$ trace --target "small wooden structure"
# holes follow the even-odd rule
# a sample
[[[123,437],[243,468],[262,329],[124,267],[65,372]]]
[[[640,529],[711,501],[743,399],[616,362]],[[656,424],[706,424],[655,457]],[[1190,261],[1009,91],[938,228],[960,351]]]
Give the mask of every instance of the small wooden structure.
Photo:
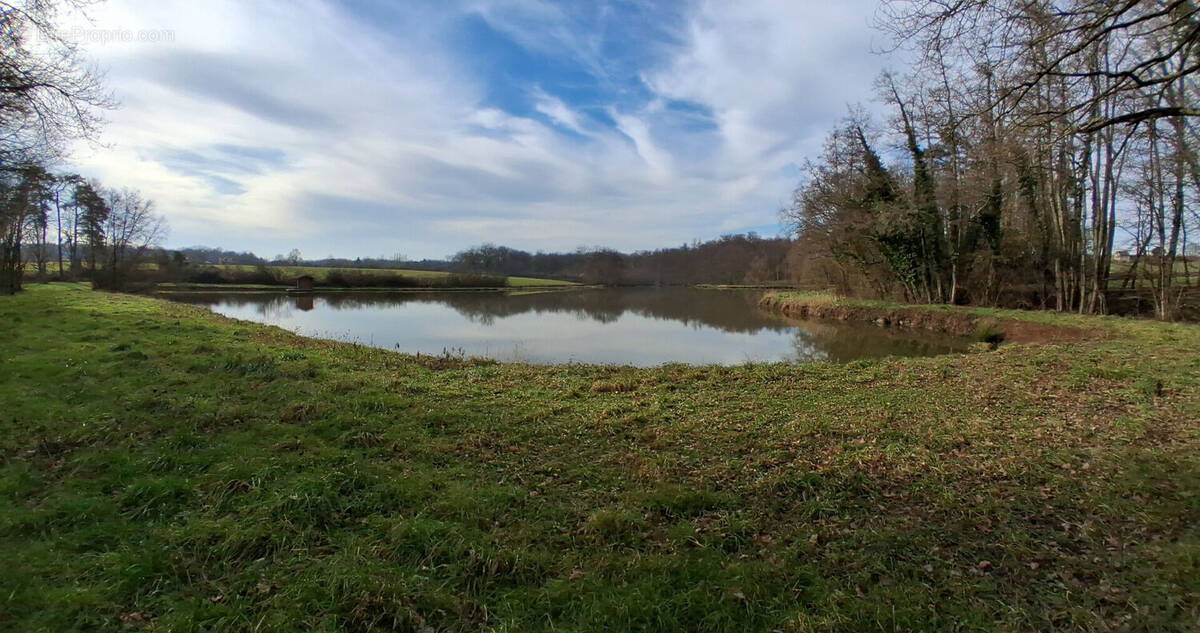
[[[314,287],[314,278],[310,275],[303,275],[297,278],[295,292],[312,292]]]

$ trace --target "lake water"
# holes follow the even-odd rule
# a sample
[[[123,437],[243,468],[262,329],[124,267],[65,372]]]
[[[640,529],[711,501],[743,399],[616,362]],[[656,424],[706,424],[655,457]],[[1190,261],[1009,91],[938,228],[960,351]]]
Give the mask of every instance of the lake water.
[[[757,308],[761,291],[678,288],[635,288],[631,289],[591,289],[529,293],[469,292],[344,292],[297,295],[236,292],[174,294],[173,300],[206,305],[221,315],[284,327],[301,335],[349,341],[410,353],[475,357],[543,364],[588,363],[651,366],[672,362],[695,364],[739,364],[749,362],[838,362],[884,356],[921,356],[964,351],[968,341],[920,332],[897,331],[864,324],[796,320]]]

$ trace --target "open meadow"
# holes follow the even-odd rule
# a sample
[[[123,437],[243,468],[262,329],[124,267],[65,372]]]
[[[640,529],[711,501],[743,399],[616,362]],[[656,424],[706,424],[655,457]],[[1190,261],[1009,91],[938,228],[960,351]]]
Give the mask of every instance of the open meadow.
[[[539,366],[404,355],[363,346],[302,338],[277,328],[230,320],[191,306],[56,283],[0,299],[0,318],[12,325],[0,348],[0,629],[8,631],[134,630],[707,631],[969,630],[1194,631],[1200,611],[1200,327],[1121,319],[941,308],[996,329],[1022,324],[1051,343],[1005,344],[989,352],[834,364],[657,367]],[[771,299],[774,310],[821,304],[848,319],[885,309],[892,319],[929,320],[927,308],[856,303],[785,294]]]

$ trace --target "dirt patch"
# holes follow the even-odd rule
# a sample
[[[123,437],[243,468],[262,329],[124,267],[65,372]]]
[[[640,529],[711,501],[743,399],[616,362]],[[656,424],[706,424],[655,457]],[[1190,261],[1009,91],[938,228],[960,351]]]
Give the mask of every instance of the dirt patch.
[[[972,337],[992,342],[1019,343],[1057,343],[1108,338],[1112,334],[1103,330],[1051,325],[947,311],[930,311],[917,308],[877,308],[829,304],[788,303],[766,305],[787,315],[803,319],[817,319],[874,323],[879,326],[920,329],[957,336]]]

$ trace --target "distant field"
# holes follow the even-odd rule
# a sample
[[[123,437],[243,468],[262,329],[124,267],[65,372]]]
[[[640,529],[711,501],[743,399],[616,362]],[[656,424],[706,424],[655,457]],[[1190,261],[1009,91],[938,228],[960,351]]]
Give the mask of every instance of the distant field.
[[[46,262],[46,267],[48,274],[54,274],[60,272],[59,262],[56,260]],[[38,268],[36,262],[26,262],[24,266],[25,274],[28,275],[37,273]],[[151,263],[141,264],[141,268],[150,269],[157,268],[157,265]],[[69,269],[69,262],[64,261],[62,268]],[[83,267],[87,268],[86,262]]]
[[[1188,274],[1195,275],[1200,269],[1200,262],[1192,261],[1175,261],[1173,269],[1176,276],[1182,276]],[[1116,261],[1111,263],[1110,275],[1114,277],[1126,275],[1131,266],[1131,262],[1123,261]],[[1157,270],[1157,268],[1151,257],[1140,262],[1138,268],[1144,276],[1146,269]]]
[[[1200,273],[1200,263],[1193,261],[1175,261],[1173,268],[1173,284],[1185,284],[1194,281]],[[1113,289],[1121,288],[1127,281],[1129,271],[1131,264],[1127,262],[1113,262],[1111,267],[1108,288]],[[1150,277],[1158,276],[1158,268],[1148,261],[1142,261],[1135,274],[1140,284],[1145,285]]]
[[[332,271],[339,271],[386,277],[399,275],[414,278],[434,279],[448,276],[455,273],[407,269],[385,269],[338,267],[294,266],[270,266],[270,268],[283,271],[288,276],[312,275],[318,285],[324,282]],[[513,287],[540,286],[557,286],[578,285],[573,282],[557,280],[520,277],[507,277],[509,285]],[[200,268],[214,268],[224,270],[254,271],[258,266],[252,265],[219,264],[221,265],[201,265]],[[47,262],[47,270],[51,275],[59,272],[57,261]],[[35,264],[26,264],[26,274],[36,274],[37,269]],[[157,268],[156,264],[144,264],[142,268],[150,270]]]
[[[345,268],[305,266],[271,266],[272,269],[283,271],[287,275],[292,276],[311,275],[318,285],[324,282],[332,271],[339,271],[386,277],[399,275],[407,277],[432,279],[444,277],[454,274],[449,272],[402,269]],[[576,285],[572,282],[555,280],[520,277],[507,277],[509,285],[514,287],[533,286],[549,286]],[[217,269],[253,271],[257,267],[253,265],[216,265]]]

